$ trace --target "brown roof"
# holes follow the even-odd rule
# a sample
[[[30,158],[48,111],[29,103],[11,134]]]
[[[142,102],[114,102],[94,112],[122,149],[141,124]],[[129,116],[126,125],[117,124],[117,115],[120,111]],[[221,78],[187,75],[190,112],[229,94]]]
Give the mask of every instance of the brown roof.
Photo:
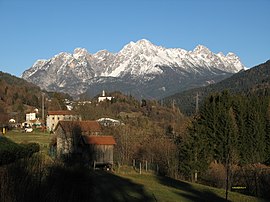
[[[72,111],[66,110],[62,110],[60,111],[48,111],[48,115],[73,115],[76,114]]]
[[[100,124],[96,121],[59,121],[55,129],[57,129],[60,125],[63,129],[63,130],[67,132],[71,132],[74,128],[75,127],[79,127],[82,132],[101,132],[101,128]]]
[[[114,136],[92,136],[94,135],[89,136],[83,135],[85,136],[82,136],[85,143],[88,144],[103,145],[115,145],[116,143],[114,138],[112,137]]]

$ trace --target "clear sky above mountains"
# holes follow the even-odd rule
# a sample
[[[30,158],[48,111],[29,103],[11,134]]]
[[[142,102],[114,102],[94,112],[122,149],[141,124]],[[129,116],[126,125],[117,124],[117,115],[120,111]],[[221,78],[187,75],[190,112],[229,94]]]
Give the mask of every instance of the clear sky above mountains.
[[[72,52],[77,47],[85,47],[91,54],[106,48],[109,52],[118,52],[125,45],[131,41],[136,41],[144,38],[150,40],[153,44],[163,46],[167,48],[181,48],[192,51],[199,43],[205,46],[215,53],[221,52],[225,54],[232,52],[239,56],[245,66],[251,67],[264,62],[270,58],[270,0],[264,0],[147,0],[72,0],[0,0],[0,70],[18,76],[25,70],[31,67],[37,59],[48,59],[61,52]]]

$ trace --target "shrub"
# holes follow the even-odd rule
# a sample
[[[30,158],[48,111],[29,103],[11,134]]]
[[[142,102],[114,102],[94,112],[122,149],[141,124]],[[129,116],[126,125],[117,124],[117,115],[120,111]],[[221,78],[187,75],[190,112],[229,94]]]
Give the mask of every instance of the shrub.
[[[35,143],[23,144],[17,144],[4,137],[1,137],[0,142],[0,166],[3,165],[11,163],[17,160],[23,158],[30,157],[34,154],[33,153],[39,152],[40,148],[39,144]]]
[[[204,184],[215,187],[221,188],[225,188],[226,182],[226,170],[223,164],[217,163],[212,162],[209,167],[209,168],[204,176],[203,174],[201,181],[202,179],[203,184]]]

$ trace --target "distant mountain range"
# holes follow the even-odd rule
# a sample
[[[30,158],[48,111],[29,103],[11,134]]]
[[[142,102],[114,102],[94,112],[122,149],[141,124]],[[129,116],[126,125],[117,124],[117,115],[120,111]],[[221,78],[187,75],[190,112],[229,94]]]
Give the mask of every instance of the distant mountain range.
[[[117,53],[111,53],[105,50],[100,51],[94,54],[88,53],[86,49],[80,48],[76,48],[72,54],[62,52],[50,59],[46,60],[39,60],[29,69],[22,73],[22,78],[31,82],[48,91],[58,91],[68,93],[73,96],[77,96],[83,93],[88,96],[92,97],[104,90],[109,91],[121,91],[124,93],[131,94],[138,98],[161,98],[185,90],[196,87],[203,86],[220,81],[244,69],[243,65],[235,54],[229,52],[226,56],[221,53],[215,54],[205,47],[199,44],[193,51],[188,51],[178,48],[167,49],[163,47],[155,45],[144,39],[136,42],[131,42],[125,46]]]
[[[270,59],[268,61],[262,64],[256,66],[247,70],[238,72],[229,78],[222,80],[221,82],[203,87],[191,89],[180,93],[175,94],[171,96],[167,97],[163,100],[164,103],[171,104],[173,101],[180,109],[180,110],[186,114],[193,114],[195,111],[196,99],[197,93],[199,97],[199,103],[201,102],[208,96],[212,93],[219,92],[226,90],[230,91],[231,93],[235,93],[244,95],[248,96],[249,95],[266,96],[270,96]]]

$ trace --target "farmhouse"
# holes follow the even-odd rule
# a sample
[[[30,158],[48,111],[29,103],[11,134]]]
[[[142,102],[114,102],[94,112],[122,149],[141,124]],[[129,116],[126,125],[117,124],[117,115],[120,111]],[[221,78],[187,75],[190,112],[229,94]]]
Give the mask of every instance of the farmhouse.
[[[56,140],[56,144],[57,156],[60,157],[63,155],[76,154],[82,153],[81,147],[79,145],[81,138],[82,135],[96,135],[100,134],[101,130],[100,124],[98,122],[94,121],[59,121],[55,128]]]
[[[74,155],[81,156],[85,163],[89,165],[93,165],[95,161],[95,165],[113,165],[113,150],[115,143],[116,145],[114,138],[111,136],[100,136],[101,130],[100,124],[96,121],[59,121],[55,129],[56,139],[55,145],[56,149],[56,156],[59,158],[66,156]]]
[[[81,116],[76,114],[72,111],[66,110],[63,110],[59,111],[48,111],[47,117],[46,120],[47,130],[50,131],[54,131],[55,128],[58,122],[59,121],[63,120],[68,121],[79,121],[81,120]]]
[[[26,116],[26,121],[36,120],[36,113],[27,113]]]

